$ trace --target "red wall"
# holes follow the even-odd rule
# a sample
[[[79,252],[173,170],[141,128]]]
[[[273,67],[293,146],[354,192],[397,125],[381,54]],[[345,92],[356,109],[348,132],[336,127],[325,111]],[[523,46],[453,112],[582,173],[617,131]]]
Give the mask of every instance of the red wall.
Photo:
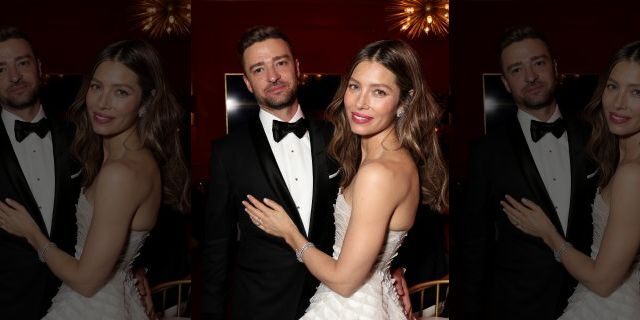
[[[287,34],[295,48],[303,72],[320,73],[343,73],[358,50],[368,43],[376,40],[403,37],[396,32],[388,30],[386,7],[389,1],[379,0],[323,0],[276,0],[230,1],[194,0],[193,11],[192,57],[193,87],[195,107],[195,121],[191,131],[192,140],[192,174],[195,180],[206,178],[208,174],[208,163],[211,140],[225,135],[225,114],[224,73],[243,72],[234,48],[245,29],[258,24],[278,26]],[[448,68],[449,64],[448,40],[420,40],[408,42],[420,53],[427,81],[434,90],[447,93],[449,86]]]

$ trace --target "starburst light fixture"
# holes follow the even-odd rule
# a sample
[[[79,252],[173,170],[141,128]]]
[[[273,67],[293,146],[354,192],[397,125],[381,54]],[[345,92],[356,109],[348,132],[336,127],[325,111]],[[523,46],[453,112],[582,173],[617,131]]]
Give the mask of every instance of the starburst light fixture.
[[[389,19],[391,23],[391,28],[396,28],[407,34],[409,38],[415,39],[423,35],[436,38],[443,38],[447,36],[449,24],[449,0],[393,0],[389,7],[390,14]]]
[[[191,0],[138,0],[135,5],[135,11],[134,18],[139,26],[144,32],[148,33],[151,38],[160,38],[164,36],[180,36],[189,34],[191,25]]]

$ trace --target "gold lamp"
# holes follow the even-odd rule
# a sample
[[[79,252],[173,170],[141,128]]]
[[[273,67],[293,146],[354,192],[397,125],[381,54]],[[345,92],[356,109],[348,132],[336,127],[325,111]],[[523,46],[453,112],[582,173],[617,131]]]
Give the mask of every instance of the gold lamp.
[[[389,7],[390,14],[389,19],[391,23],[391,28],[396,28],[405,33],[409,38],[414,39],[424,35],[424,36],[436,38],[443,38],[448,35],[449,17],[449,0],[393,0]]]
[[[182,36],[190,33],[191,21],[191,0],[138,0],[134,6],[134,18],[139,26],[144,32],[148,33],[151,38],[160,38],[164,36]]]

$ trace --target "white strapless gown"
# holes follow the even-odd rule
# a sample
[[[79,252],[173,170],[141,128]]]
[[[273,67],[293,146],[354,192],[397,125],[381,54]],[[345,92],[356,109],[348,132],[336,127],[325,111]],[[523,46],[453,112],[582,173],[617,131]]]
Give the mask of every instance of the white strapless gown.
[[[148,232],[136,231],[131,231],[122,254],[115,267],[111,278],[96,294],[89,298],[83,296],[63,284],[52,301],[52,305],[44,319],[81,319],[85,320],[92,319],[115,319],[119,320],[140,319],[147,319],[140,297],[136,290],[133,277],[130,271],[130,266],[143,244]],[[93,215],[93,209],[82,192],[79,198],[76,213],[78,230],[75,256],[77,260],[82,253],[87,234]]]
[[[636,256],[626,279],[612,294],[607,297],[602,297],[592,292],[581,284],[578,285],[574,293],[569,299],[568,305],[564,314],[558,319],[569,320],[580,320],[584,319],[597,320],[640,320],[640,256]],[[591,257],[594,261],[597,256],[607,222],[609,212],[609,208],[598,192],[594,201],[592,214],[593,218],[593,243],[591,249],[592,252]]]
[[[399,320],[407,320],[395,291],[389,269],[390,264],[406,235],[406,231],[388,231],[386,240],[374,265],[369,279],[351,296],[347,298],[341,296],[321,283],[311,300],[311,304],[302,319],[350,320],[354,319]],[[344,199],[343,195],[340,193],[337,198],[335,206],[335,242],[333,248],[333,258],[337,259],[340,254],[342,245],[351,213],[351,209]]]

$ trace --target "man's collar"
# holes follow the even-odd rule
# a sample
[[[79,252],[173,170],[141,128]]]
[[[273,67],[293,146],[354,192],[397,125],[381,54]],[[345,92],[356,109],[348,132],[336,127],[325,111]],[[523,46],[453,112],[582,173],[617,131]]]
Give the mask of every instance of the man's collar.
[[[2,112],[1,112],[3,120],[4,119],[6,119],[11,121],[18,120],[26,122],[30,122],[34,123],[46,117],[43,108],[41,104],[40,103],[38,111],[34,117],[31,121],[27,121],[18,115],[11,111],[3,107],[1,108]]]

